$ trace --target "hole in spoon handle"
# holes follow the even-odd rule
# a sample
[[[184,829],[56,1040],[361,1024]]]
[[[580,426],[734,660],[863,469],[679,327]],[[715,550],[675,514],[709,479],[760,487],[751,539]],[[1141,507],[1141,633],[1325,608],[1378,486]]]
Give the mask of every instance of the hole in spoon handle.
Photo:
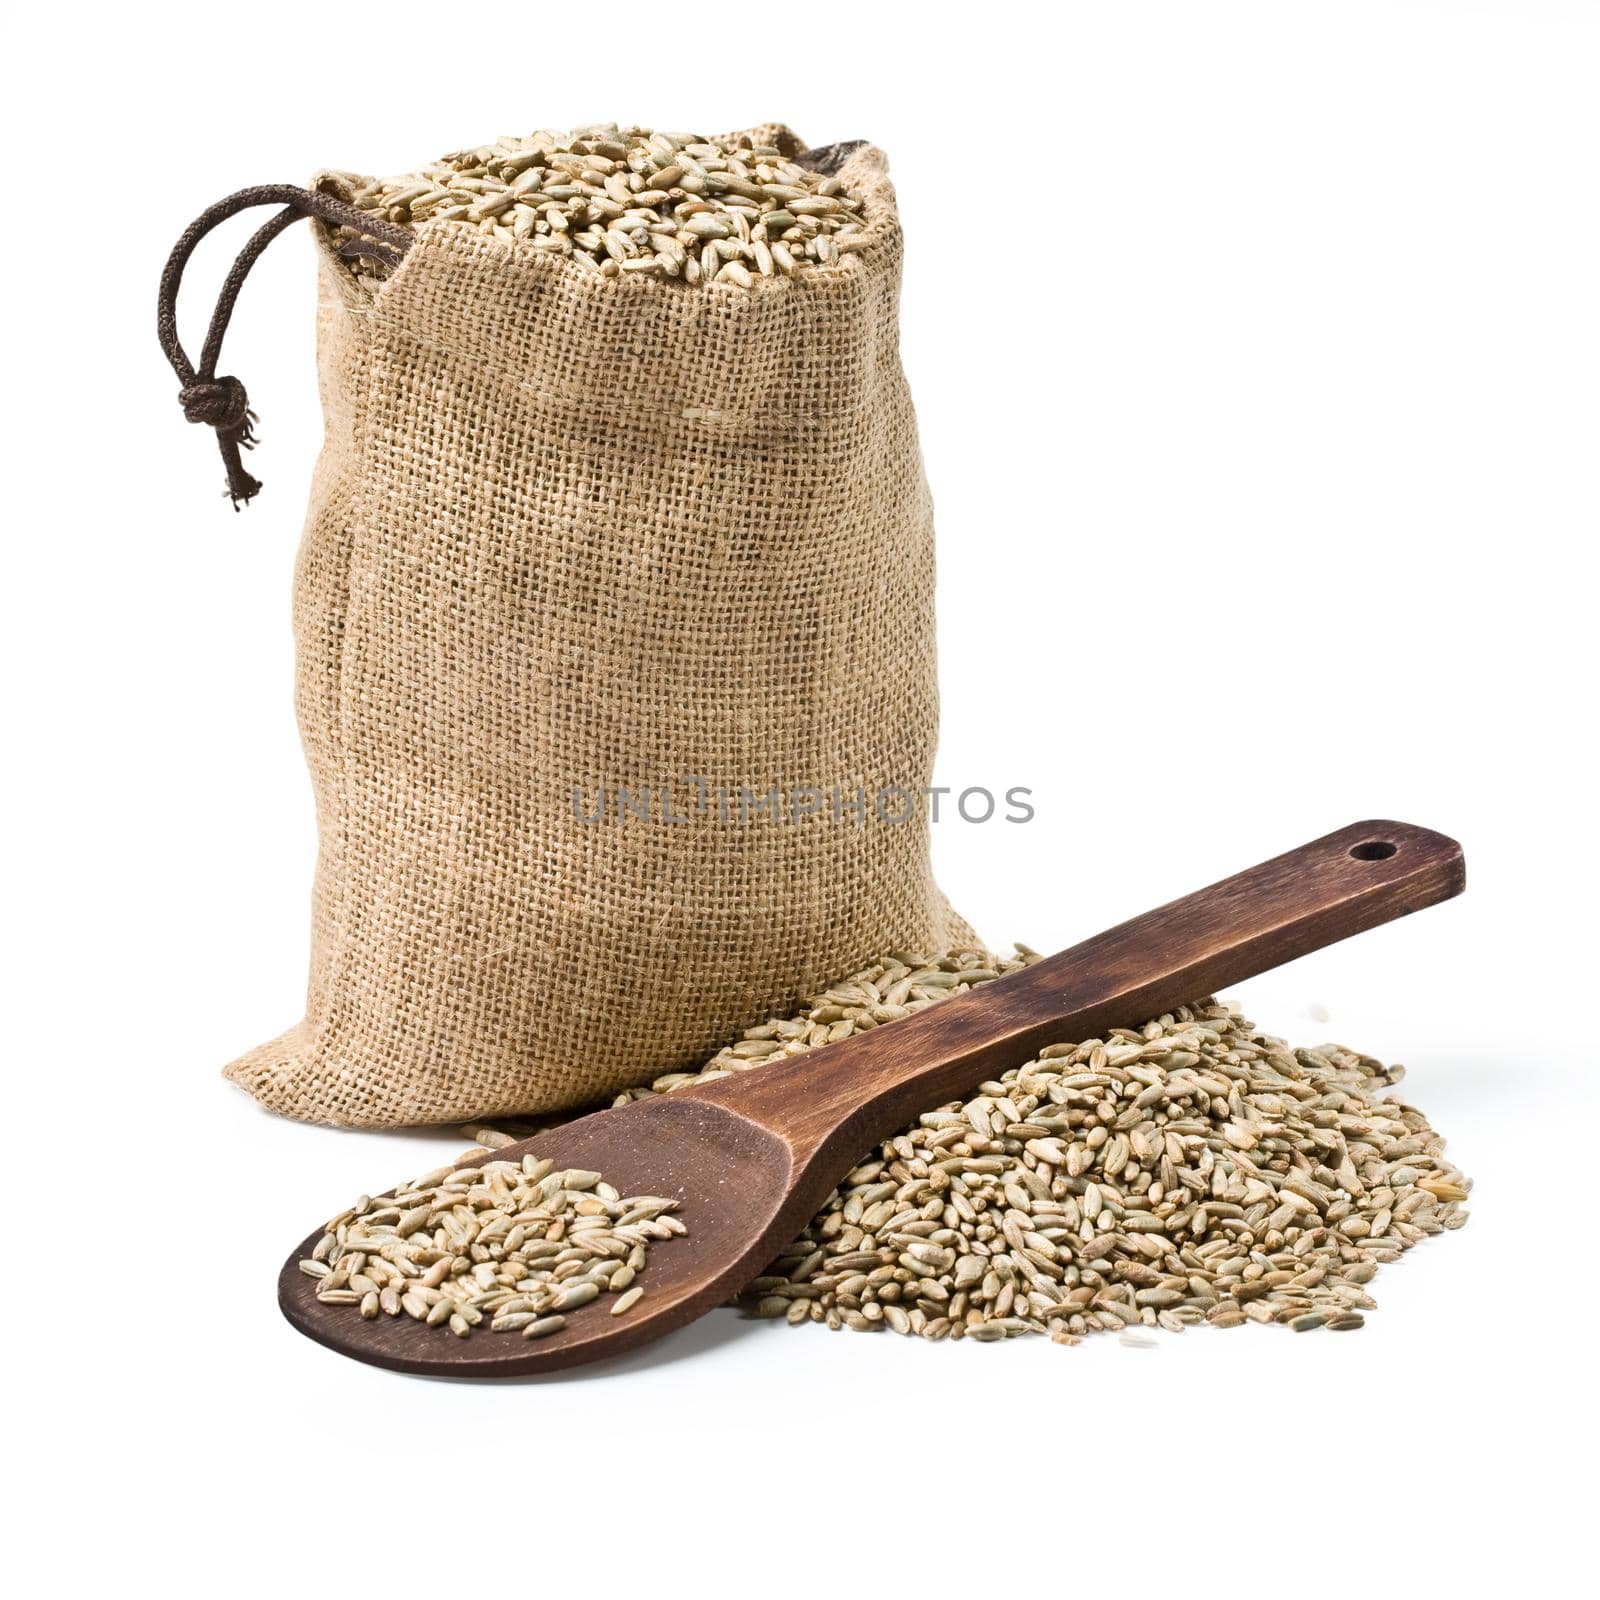
[[[1396,855],[1400,847],[1392,841],[1384,839],[1368,839],[1351,846],[1348,853],[1351,858],[1360,861],[1379,861],[1388,859]]]
[[[1111,977],[1131,1006],[1146,1005],[1145,1016],[1247,979],[1323,947],[1453,896],[1465,886],[1462,849],[1452,838],[1412,824],[1373,819],[1348,826],[1125,923],[1053,960],[1096,982]],[[1076,998],[1089,999],[1079,986]]]
[[[1387,821],[1356,823],[1139,916],[1045,961],[1007,983],[1014,995],[1029,987],[1042,1010],[1054,1006],[1062,1040],[1088,1036],[1071,1030],[1133,1024],[1180,1004],[1236,984],[1319,949],[1455,895],[1465,886],[1462,849],[1453,839],[1416,825]]]

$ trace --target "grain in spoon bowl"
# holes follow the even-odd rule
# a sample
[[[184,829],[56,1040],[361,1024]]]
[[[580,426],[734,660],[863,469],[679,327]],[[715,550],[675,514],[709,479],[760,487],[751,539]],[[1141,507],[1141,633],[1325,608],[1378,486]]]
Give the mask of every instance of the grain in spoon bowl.
[[[524,1158],[438,1168],[377,1201],[365,1196],[329,1221],[310,1256],[299,1262],[300,1272],[316,1280],[316,1297],[323,1305],[346,1305],[363,1319],[406,1316],[466,1339],[479,1326],[536,1340],[561,1330],[569,1314],[610,1295],[610,1315],[623,1317],[640,1302],[650,1245],[686,1232],[673,1200],[657,1196],[624,1197],[597,1172],[563,1169],[527,1154]]]

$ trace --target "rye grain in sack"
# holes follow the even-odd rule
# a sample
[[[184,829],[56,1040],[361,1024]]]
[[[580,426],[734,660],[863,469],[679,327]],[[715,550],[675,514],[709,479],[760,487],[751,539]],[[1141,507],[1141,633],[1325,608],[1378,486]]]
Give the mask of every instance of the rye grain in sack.
[[[926,806],[879,800],[929,785],[937,730],[931,509],[897,343],[902,237],[882,153],[862,144],[807,156],[786,129],[764,128],[720,142],[737,148],[719,165],[703,142],[608,131],[583,139],[508,142],[440,166],[467,197],[408,208],[380,185],[338,174],[307,190],[244,191],[185,234],[164,285],[163,339],[182,379],[186,413],[216,428],[236,500],[259,487],[241,465],[253,425],[242,386],[216,374],[217,325],[196,370],[178,345],[170,308],[188,251],[229,210],[270,199],[287,207],[262,233],[311,213],[320,256],[319,371],[327,428],[294,577],[297,707],[320,826],[306,1016],[226,1069],[267,1107],[297,1118],[357,1126],[430,1122],[575,1107],[699,1062],[746,1026],[886,948],[942,948],[966,936],[931,877]],[[744,195],[797,160],[809,176],[799,195]],[[249,260],[242,258],[217,313],[222,327]],[[804,202],[844,197],[846,220]],[[750,216],[787,215],[753,239]]]

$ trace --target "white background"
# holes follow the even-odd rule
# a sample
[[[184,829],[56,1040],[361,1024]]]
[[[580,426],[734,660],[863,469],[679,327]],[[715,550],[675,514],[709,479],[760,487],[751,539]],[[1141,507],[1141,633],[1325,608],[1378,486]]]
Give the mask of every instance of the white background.
[[[169,1592],[434,1593],[498,1570],[527,1592],[587,1570],[607,1593],[878,1590],[1113,1592],[1467,1593],[1475,1582],[1565,1594],[1593,1489],[1594,1140],[1591,546],[1599,525],[1600,251],[1597,9],[1537,2],[754,8],[379,6],[51,6],[6,23],[7,681],[9,708],[7,1453],[31,1593],[137,1576]],[[778,116],[816,143],[867,135],[890,151],[909,237],[904,342],[940,524],[944,783],[1033,787],[1037,821],[937,829],[942,882],[987,937],[1051,948],[1357,817],[1402,816],[1462,838],[1472,878],[1466,898],[1245,986],[1250,1015],[1300,1044],[1332,1037],[1410,1066],[1408,1085],[1477,1183],[1472,1223],[1379,1275],[1380,1310],[1357,1337],[1190,1333],[1156,1348],[930,1345],[711,1319],[638,1360],[541,1384],[487,1388],[407,1379],[348,1363],[293,1335],[272,1304],[279,1257],[319,1217],[461,1142],[312,1130],[271,1119],[218,1076],[221,1064],[300,1014],[314,822],[291,710],[290,568],[320,427],[312,378],[312,252],[302,229],[273,248],[246,290],[226,357],[262,414],[261,499],[233,517],[210,434],[184,424],[153,336],[154,282],[170,241],[203,205],[247,182],[302,181],[322,165],[395,172],[477,138],[606,117],[717,130]],[[203,261],[184,325],[195,340],[224,255]]]

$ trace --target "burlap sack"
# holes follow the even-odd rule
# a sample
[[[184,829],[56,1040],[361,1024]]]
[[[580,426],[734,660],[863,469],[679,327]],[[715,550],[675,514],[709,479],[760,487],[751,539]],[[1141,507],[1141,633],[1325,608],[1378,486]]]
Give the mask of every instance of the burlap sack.
[[[907,823],[879,821],[870,797],[929,783],[936,738],[933,524],[896,332],[902,241],[883,156],[861,146],[839,174],[865,200],[871,247],[793,280],[759,280],[751,291],[601,276],[450,224],[428,228],[386,282],[358,282],[322,235],[319,340],[326,437],[296,571],[297,705],[320,827],[306,1017],[226,1070],[267,1107],[297,1118],[351,1125],[420,1123],[576,1106],[702,1059],[743,1027],[884,949],[945,945],[967,935],[932,881],[925,806]],[[867,812],[722,821],[716,795],[835,789],[868,794]],[[669,789],[681,813],[689,777],[703,778],[710,805],[683,821],[585,821],[599,791]]]

